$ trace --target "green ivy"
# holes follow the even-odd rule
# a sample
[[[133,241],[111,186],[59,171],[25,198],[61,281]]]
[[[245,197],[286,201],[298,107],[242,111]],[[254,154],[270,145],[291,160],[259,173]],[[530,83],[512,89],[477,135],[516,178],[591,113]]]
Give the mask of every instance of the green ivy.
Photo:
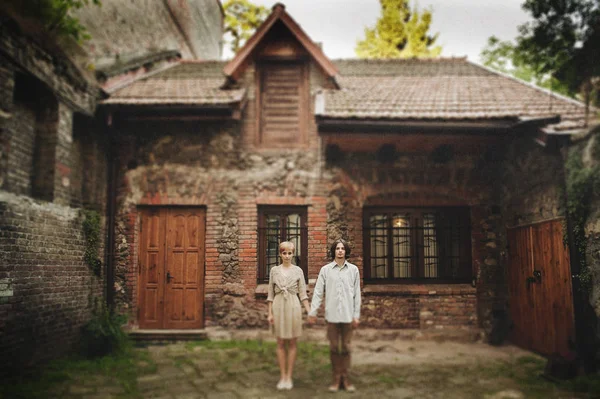
[[[70,36],[80,43],[91,38],[85,27],[80,23],[78,19],[71,15],[71,11],[79,9],[90,4],[101,6],[101,0],[8,0],[10,4],[25,16],[37,19],[42,22],[47,30],[60,36]]]
[[[584,165],[581,155],[581,151],[575,151],[570,152],[566,162],[567,184],[566,182],[567,194],[567,210],[572,222],[572,226],[574,242],[572,243],[579,254],[580,266],[580,271],[576,278],[579,278],[580,283],[583,290],[590,291],[592,284],[592,274],[590,269],[587,264],[586,253],[587,241],[585,231],[585,225],[590,214],[591,210],[591,202],[595,192],[600,192],[600,166],[597,165],[588,167]],[[600,136],[596,136],[594,145],[600,142]]]
[[[100,235],[101,219],[98,211],[86,209],[82,211],[84,216],[83,225],[83,229],[85,237],[85,247],[84,260],[92,269],[97,276],[101,276],[101,269],[102,263],[99,257]]]
[[[105,303],[96,297],[92,311],[92,318],[82,328],[82,353],[87,356],[92,357],[104,356],[110,353],[118,353],[127,348],[129,341],[128,334],[120,327],[126,323],[127,319],[124,315],[111,311]]]

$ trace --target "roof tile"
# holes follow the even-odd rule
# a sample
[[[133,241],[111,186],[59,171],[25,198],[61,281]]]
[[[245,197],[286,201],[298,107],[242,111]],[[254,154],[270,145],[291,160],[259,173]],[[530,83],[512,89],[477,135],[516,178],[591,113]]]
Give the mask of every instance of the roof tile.
[[[436,59],[380,60],[338,60],[334,62],[340,73],[336,78],[341,89],[328,89],[323,91],[325,107],[320,116],[335,118],[390,119],[438,119],[459,120],[499,118],[531,118],[561,115],[562,122],[554,126],[555,130],[575,129],[583,127],[585,109],[582,103],[507,76],[470,62],[463,58],[440,58]],[[183,61],[175,66],[139,80],[117,91],[103,103],[108,104],[222,105],[239,103],[246,93],[244,88],[225,89],[223,69],[227,62],[219,61],[193,62]]]
[[[563,120],[555,129],[582,127],[584,119],[584,104],[469,62],[462,58],[439,58],[423,60],[342,60],[335,62],[341,74],[337,78],[342,90],[324,90],[325,106],[321,116],[335,118],[390,119],[451,119],[524,118],[552,116],[560,114]]]

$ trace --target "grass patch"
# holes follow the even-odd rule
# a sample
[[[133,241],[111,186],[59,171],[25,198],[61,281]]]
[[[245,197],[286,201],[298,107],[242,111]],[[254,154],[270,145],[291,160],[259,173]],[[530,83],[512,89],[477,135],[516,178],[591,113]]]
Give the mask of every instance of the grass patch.
[[[379,383],[386,385],[387,388],[392,388],[396,387],[400,385],[404,382],[404,378],[396,376],[392,376],[385,374],[381,375],[377,378],[377,379]]]
[[[95,386],[90,382],[97,381],[100,386],[103,381],[109,381],[122,389],[122,393],[125,397],[132,398],[141,397],[137,385],[137,376],[156,371],[156,366],[148,352],[135,350],[132,346],[124,349],[119,353],[91,359],[74,356],[67,357],[50,362],[41,369],[33,371],[28,374],[6,378],[0,386],[0,398],[13,399],[32,399],[54,397],[59,397],[68,391],[72,385],[83,385]]]
[[[571,380],[563,381],[559,382],[558,385],[562,389],[573,392],[588,393],[596,396],[590,396],[596,398],[600,397],[600,375],[596,374],[594,375],[589,375],[581,376]]]

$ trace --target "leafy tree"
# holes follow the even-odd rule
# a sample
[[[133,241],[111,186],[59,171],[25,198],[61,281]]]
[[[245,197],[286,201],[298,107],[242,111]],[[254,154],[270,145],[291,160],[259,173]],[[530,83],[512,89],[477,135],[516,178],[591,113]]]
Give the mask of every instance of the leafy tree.
[[[521,55],[515,43],[508,41],[502,41],[495,36],[490,36],[486,45],[480,54],[480,59],[483,65],[506,74],[511,75],[526,82],[530,82],[542,87],[567,95],[572,95],[566,85],[554,77],[547,73],[543,73],[536,69],[525,61]]]
[[[85,27],[77,19],[69,13],[73,10],[79,9],[90,4],[101,6],[101,0],[8,0],[7,2],[11,5],[23,15],[37,19],[43,23],[45,28],[49,31],[58,35],[69,36],[80,42],[91,39]]]
[[[543,73],[551,74],[566,85],[571,92],[581,92],[588,107],[594,91],[598,89],[600,82],[600,0],[526,0],[522,7],[532,15],[533,21],[524,24],[519,27],[520,34],[517,40],[519,53],[525,62]]]
[[[443,49],[439,46],[434,46],[439,34],[432,35],[428,34],[432,19],[432,9],[426,9],[421,12],[416,6],[411,10],[408,0],[380,0],[381,8],[381,15],[374,28],[365,28],[365,38],[358,41],[355,50],[358,57],[363,58],[408,58],[417,57],[428,58],[438,56]]]
[[[227,0],[223,5],[225,16],[224,24],[225,26],[225,34],[231,36],[230,45],[231,50],[235,54],[253,34],[258,27],[262,24],[269,14],[269,10],[263,6],[258,6],[247,0]]]

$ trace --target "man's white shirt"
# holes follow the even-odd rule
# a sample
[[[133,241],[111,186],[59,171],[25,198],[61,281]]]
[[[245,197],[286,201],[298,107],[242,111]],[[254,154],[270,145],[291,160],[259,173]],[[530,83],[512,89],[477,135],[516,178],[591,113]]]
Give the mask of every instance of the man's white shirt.
[[[325,293],[325,318],[327,322],[334,323],[350,323],[355,319],[360,319],[361,294],[360,289],[360,274],[357,266],[346,261],[342,267],[341,267],[334,261],[321,268],[315,287],[311,303],[311,309],[308,316],[316,316]]]

